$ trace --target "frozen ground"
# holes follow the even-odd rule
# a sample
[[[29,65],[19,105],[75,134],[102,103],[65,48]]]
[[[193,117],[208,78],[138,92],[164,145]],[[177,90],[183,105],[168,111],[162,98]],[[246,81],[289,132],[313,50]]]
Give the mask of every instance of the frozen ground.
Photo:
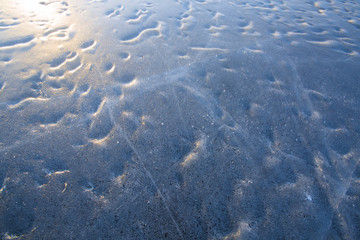
[[[131,1],[71,0],[67,1],[45,0],[0,0],[0,234],[3,239],[308,239],[360,239],[360,144],[360,2],[348,0],[265,0],[261,1],[239,0],[165,0]]]

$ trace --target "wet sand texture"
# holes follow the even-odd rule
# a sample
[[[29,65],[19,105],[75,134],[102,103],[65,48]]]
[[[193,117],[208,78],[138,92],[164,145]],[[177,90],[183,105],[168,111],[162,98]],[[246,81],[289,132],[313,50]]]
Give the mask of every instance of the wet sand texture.
[[[98,0],[40,1],[2,0],[0,11],[0,232],[2,239],[279,239],[360,239],[360,144],[360,5],[359,1],[311,0],[231,0],[227,1],[205,0],[132,1]]]

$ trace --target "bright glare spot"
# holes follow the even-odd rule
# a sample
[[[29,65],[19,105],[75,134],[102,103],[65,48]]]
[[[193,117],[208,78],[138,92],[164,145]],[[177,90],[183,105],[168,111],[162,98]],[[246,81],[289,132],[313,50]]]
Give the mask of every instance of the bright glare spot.
[[[61,1],[57,1],[51,0],[53,1],[45,0],[14,0],[17,2],[14,4],[19,11],[26,16],[33,18],[35,18],[38,20],[54,20],[62,16],[62,13],[64,13],[68,6],[67,2]]]

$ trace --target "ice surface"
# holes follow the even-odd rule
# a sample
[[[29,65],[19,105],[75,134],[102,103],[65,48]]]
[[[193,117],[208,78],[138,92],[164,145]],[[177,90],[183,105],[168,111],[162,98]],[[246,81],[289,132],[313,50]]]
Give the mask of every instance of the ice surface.
[[[67,1],[47,0],[2,0],[0,11],[0,235],[5,239],[360,239],[360,144],[360,5],[359,1],[305,0],[177,0],[159,1],[71,0]]]

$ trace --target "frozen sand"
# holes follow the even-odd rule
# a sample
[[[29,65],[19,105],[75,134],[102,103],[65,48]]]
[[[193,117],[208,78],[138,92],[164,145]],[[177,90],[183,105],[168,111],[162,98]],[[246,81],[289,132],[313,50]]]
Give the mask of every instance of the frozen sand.
[[[198,0],[146,1],[25,1],[1,1],[0,22],[0,231],[3,239],[360,239],[360,191],[359,140],[360,128],[360,4],[355,1],[233,1]]]

